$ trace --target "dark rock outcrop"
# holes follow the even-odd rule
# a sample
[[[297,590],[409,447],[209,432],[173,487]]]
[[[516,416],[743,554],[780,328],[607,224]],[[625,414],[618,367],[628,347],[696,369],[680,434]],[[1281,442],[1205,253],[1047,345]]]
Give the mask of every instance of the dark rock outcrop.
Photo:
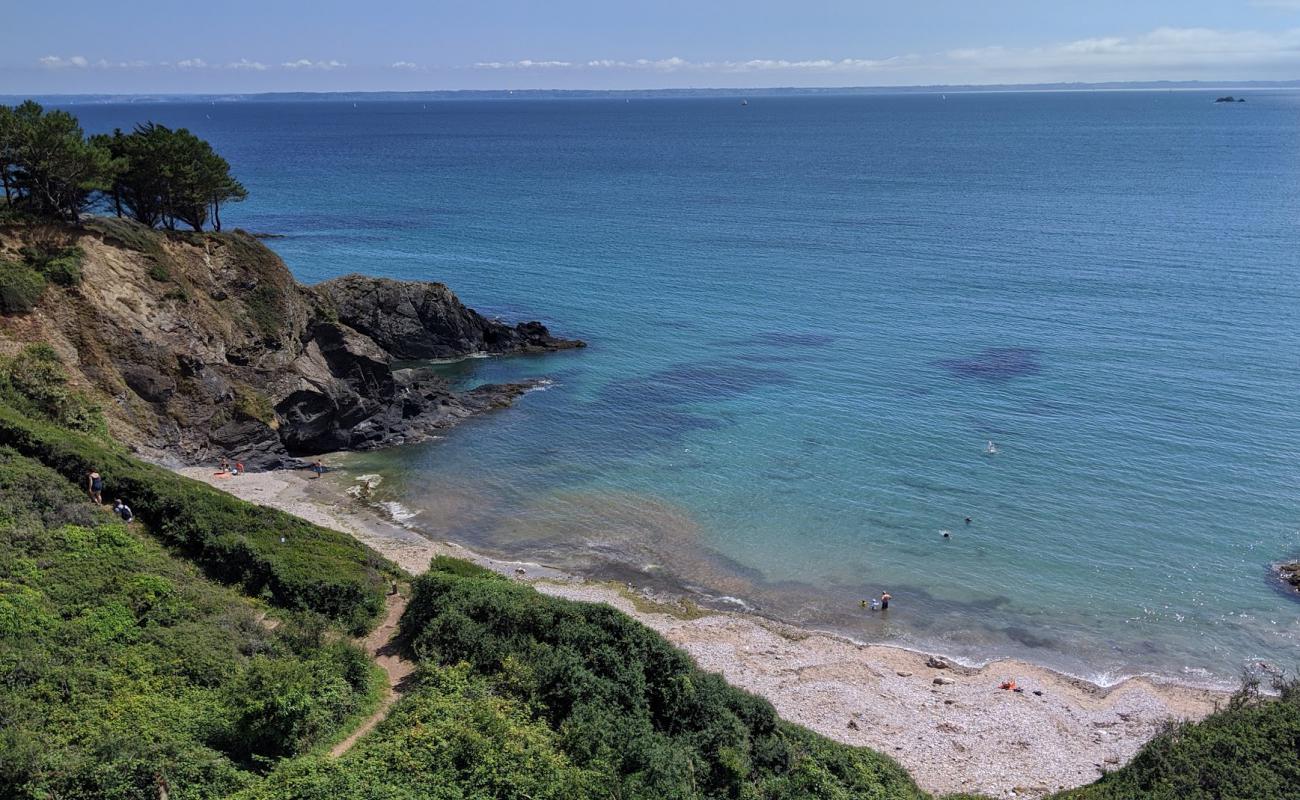
[[[51,287],[30,314],[0,317],[0,355],[39,340],[56,348],[78,386],[100,397],[114,437],[157,459],[188,463],[230,457],[254,467],[286,466],[301,457],[334,450],[372,448],[418,440],[474,414],[509,405],[533,384],[490,385],[457,392],[433,370],[398,363],[475,354],[538,353],[583,346],[581,342],[558,339],[537,321],[510,325],[487,319],[465,306],[442,284],[348,276],[312,288],[298,284],[275,254],[247,233],[186,234],[152,231],[126,221],[97,219],[82,226],[0,229],[0,258],[13,254],[37,237],[83,248],[83,281],[75,287]]]
[[[488,319],[463,305],[447,286],[441,283],[407,282],[356,275],[349,275],[321,284],[317,287],[334,306],[341,322],[367,335],[386,351],[398,359],[433,359],[454,357],[470,353],[542,352],[585,346],[581,341],[557,339],[539,322],[526,322],[512,326]]]

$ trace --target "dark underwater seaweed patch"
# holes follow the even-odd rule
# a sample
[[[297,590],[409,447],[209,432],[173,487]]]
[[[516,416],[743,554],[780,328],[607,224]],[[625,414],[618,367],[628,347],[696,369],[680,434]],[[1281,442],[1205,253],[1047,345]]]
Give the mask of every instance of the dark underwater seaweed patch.
[[[1007,347],[1005,348],[988,348],[974,356],[962,358],[941,359],[931,363],[949,372],[954,377],[994,382],[1003,382],[1017,378],[1031,376],[1041,372],[1042,365],[1039,359],[1041,351],[1035,348]]]

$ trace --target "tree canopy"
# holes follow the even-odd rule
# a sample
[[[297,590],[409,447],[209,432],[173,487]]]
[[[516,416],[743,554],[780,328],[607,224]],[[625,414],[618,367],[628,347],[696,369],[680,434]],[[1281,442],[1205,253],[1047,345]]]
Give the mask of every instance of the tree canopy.
[[[199,231],[209,224],[216,230],[221,230],[221,204],[245,200],[248,191],[231,175],[229,163],[212,149],[210,144],[187,130],[146,123],[131,132],[86,137],[76,118],[63,110],[45,110],[41,105],[30,100],[14,107],[0,106],[0,179],[8,205],[42,216],[73,220],[96,201],[106,202],[118,216],[129,216],[148,226],[175,229],[178,223]]]

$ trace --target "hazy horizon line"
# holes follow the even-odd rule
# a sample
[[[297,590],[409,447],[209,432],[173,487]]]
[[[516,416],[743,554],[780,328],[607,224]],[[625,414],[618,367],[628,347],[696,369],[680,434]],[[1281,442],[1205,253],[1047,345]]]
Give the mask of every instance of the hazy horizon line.
[[[168,91],[146,92],[0,92],[0,99],[31,98],[254,98],[296,96],[337,96],[360,97],[371,95],[399,96],[510,95],[514,94],[592,96],[669,94],[703,96],[714,94],[733,96],[773,93],[795,95],[804,94],[860,93],[1042,91],[1061,91],[1171,89],[1300,88],[1300,78],[1285,80],[1154,80],[1112,81],[1061,81],[1018,83],[920,84],[902,85],[800,87],[792,86],[750,87],[700,87],[616,88],[563,88],[525,87],[510,89],[452,89],[291,90],[256,92],[229,91],[181,92]]]

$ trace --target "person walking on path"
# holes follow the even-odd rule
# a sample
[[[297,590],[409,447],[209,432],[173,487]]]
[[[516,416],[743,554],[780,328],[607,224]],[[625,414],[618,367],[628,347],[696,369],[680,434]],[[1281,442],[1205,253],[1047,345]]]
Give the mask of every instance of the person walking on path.
[[[102,505],[103,480],[101,474],[92,469],[87,476],[87,485],[88,493],[92,501],[97,504]]]
[[[121,517],[124,522],[131,523],[134,519],[133,511],[121,498],[117,498],[113,507],[114,513]]]

